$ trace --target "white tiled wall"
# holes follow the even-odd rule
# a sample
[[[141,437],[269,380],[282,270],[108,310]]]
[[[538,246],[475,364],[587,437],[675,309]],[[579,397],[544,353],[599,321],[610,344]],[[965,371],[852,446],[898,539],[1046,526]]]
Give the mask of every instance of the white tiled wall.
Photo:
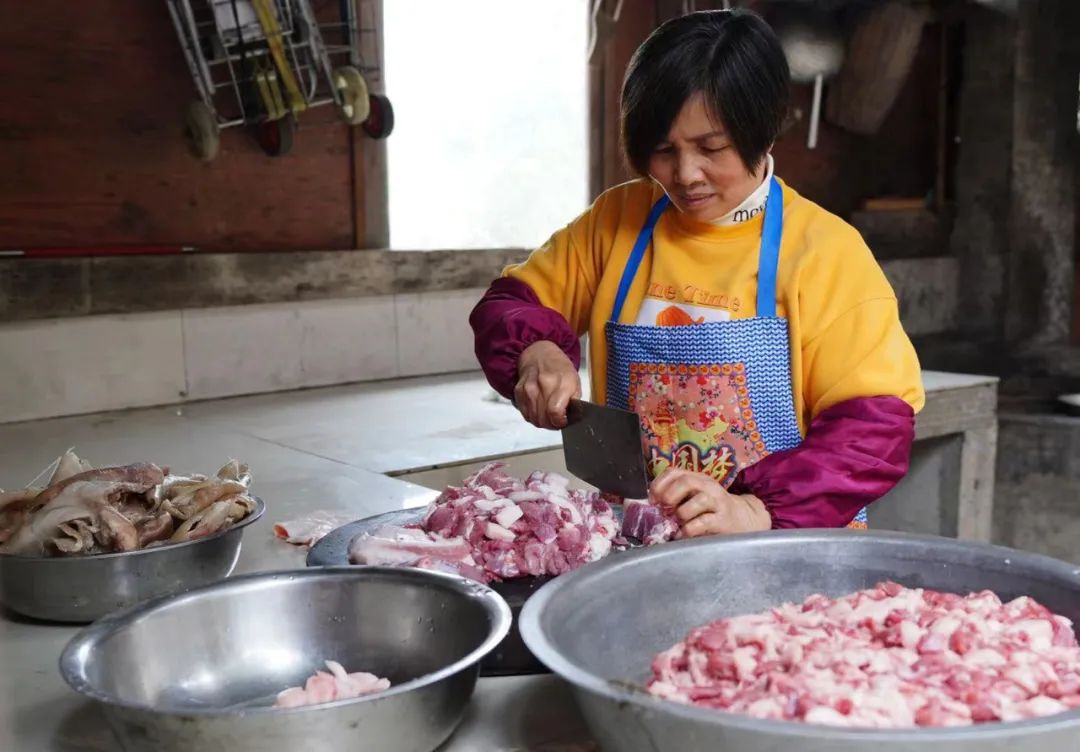
[[[412,346],[400,342],[396,332],[394,297],[384,296],[346,300],[320,301],[302,307],[300,318],[301,335],[300,368],[304,385],[309,386],[382,379],[397,376],[397,356],[399,348]]]
[[[293,307],[274,305],[250,306],[183,311],[184,351],[189,397],[199,399],[236,394],[239,387],[251,392],[271,391],[294,388],[300,385],[300,328],[298,311]]]
[[[181,399],[185,389],[181,313],[175,311],[127,316],[101,316],[11,323],[0,326],[0,422],[168,403]]]
[[[473,337],[467,316],[483,292],[476,290],[458,291],[434,292],[395,296],[399,348],[398,359],[399,375],[407,376],[467,370],[477,367],[473,344]]]
[[[0,325],[0,422],[6,422],[173,402],[405,376],[477,369],[467,317],[484,290],[473,290],[164,312],[124,316],[95,316]]]

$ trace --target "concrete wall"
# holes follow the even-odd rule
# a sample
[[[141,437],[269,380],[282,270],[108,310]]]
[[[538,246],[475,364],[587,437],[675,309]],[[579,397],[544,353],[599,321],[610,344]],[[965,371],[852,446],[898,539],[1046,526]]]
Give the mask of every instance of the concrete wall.
[[[1080,4],[1071,0],[1023,0],[1014,16],[971,4],[966,9],[958,120],[958,158],[955,170],[955,219],[950,245],[959,265],[957,336],[919,343],[920,357],[927,368],[994,374],[1002,378],[1002,395],[1030,403],[1050,403],[1061,390],[1075,391],[1080,375],[1080,354],[1073,345],[1080,344],[1080,310],[1073,301],[1080,287],[1073,260],[1080,252],[1076,217],[1080,206],[1077,119],[1077,81],[1080,76]]]
[[[958,528],[957,514],[960,478],[962,435],[951,435],[916,442],[913,447],[910,468],[906,477],[887,495],[873,504],[867,511],[871,528],[956,537]]]
[[[965,332],[1025,351],[1069,342],[1075,281],[1073,258],[1077,250],[1076,221],[1077,199],[1077,81],[1080,74],[1080,5],[1070,0],[1024,0],[1015,18],[986,8],[971,8],[967,18],[960,103],[956,212],[952,246],[961,264],[961,277],[968,282],[960,291],[961,322]]]
[[[1000,418],[994,522],[994,541],[1003,545],[1038,552],[1080,564],[1080,418],[1045,415],[1006,414]]]

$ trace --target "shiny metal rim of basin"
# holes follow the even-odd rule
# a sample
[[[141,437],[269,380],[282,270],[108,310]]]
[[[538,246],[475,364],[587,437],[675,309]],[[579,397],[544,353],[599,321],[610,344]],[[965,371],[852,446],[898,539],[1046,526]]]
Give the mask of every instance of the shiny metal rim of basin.
[[[533,654],[559,676],[577,687],[623,705],[631,705],[645,712],[671,715],[696,724],[717,725],[811,740],[852,742],[901,741],[927,743],[1010,737],[1023,737],[1033,730],[1047,731],[1075,727],[1080,721],[1080,709],[1022,721],[997,722],[950,728],[850,729],[790,721],[767,720],[721,710],[702,708],[665,700],[622,686],[623,677],[604,678],[579,667],[565,658],[546,637],[541,625],[542,614],[548,602],[558,595],[559,589],[606,571],[631,568],[636,560],[670,555],[691,556],[695,550],[717,545],[747,545],[804,546],[833,544],[855,536],[883,541],[928,545],[956,551],[968,551],[1000,556],[1007,560],[1035,565],[1047,573],[1080,582],[1080,567],[1049,557],[1005,547],[918,534],[839,529],[804,529],[792,531],[776,531],[677,541],[658,546],[641,548],[605,559],[559,577],[546,584],[525,603],[517,624],[524,641]]]
[[[453,574],[398,567],[323,567],[307,569],[270,571],[237,576],[181,592],[160,596],[108,615],[81,630],[63,649],[59,662],[60,673],[71,689],[89,698],[112,706],[157,713],[163,715],[223,717],[241,715],[300,713],[378,700],[440,682],[478,663],[506,637],[511,625],[511,611],[504,599],[486,585]],[[126,702],[91,687],[81,667],[85,662],[85,656],[99,640],[114,630],[134,621],[153,611],[171,604],[196,598],[205,593],[242,586],[246,583],[261,580],[319,578],[350,578],[365,579],[382,575],[418,580],[425,579],[444,585],[466,597],[479,599],[491,620],[488,634],[476,648],[460,659],[440,669],[374,694],[315,705],[287,708],[259,707],[230,710],[210,708],[164,708],[140,703]]]
[[[252,512],[236,523],[211,535],[177,543],[146,548],[136,550],[98,554],[71,556],[26,556],[0,553],[0,561],[6,560],[17,560],[21,562],[46,561],[52,562],[65,561],[95,561],[128,557],[149,556],[164,551],[174,551],[193,546],[218,539],[234,531],[239,530],[252,524],[264,515],[266,508],[265,502],[259,496],[249,495],[255,503],[255,507]]]

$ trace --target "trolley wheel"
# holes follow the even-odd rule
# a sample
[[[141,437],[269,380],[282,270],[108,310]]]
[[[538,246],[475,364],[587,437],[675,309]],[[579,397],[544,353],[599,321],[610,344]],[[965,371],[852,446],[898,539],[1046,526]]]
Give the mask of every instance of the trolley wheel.
[[[292,115],[288,115],[276,120],[265,120],[255,125],[255,135],[260,146],[267,155],[276,157],[284,155],[290,152],[293,144],[293,139],[296,127],[296,121]]]
[[[218,123],[215,114],[204,102],[196,100],[189,104],[185,118],[185,133],[189,146],[194,154],[202,160],[211,161],[217,156],[220,144],[220,135]]]
[[[373,139],[386,139],[391,133],[394,126],[394,112],[390,101],[386,96],[375,94],[370,96],[369,101],[370,114],[362,126],[366,134]]]
[[[348,66],[336,69],[333,73],[333,82],[340,96],[339,112],[344,120],[353,126],[363,123],[369,116],[369,93],[367,84],[362,75],[356,68]]]
[[[299,14],[294,13],[293,20],[293,29],[291,37],[294,44],[305,46],[311,41],[313,35],[311,27],[303,20]]]

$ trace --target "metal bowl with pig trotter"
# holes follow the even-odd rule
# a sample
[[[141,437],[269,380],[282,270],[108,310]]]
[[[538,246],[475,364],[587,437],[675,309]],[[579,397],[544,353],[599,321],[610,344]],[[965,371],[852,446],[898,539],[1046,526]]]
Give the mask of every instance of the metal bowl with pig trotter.
[[[71,623],[89,623],[111,612],[128,607],[150,598],[219,581],[232,572],[238,560],[244,529],[262,517],[265,510],[264,501],[252,495],[256,507],[237,523],[217,533],[193,540],[126,552],[64,557],[32,557],[0,553],[0,603],[18,613],[40,620]]]
[[[483,585],[454,576],[412,569],[371,567],[313,569],[239,576],[213,585],[151,601],[103,619],[80,632],[64,649],[59,670],[71,688],[100,703],[124,752],[293,752],[311,749],[361,749],[385,752],[432,752],[460,723],[478,677],[480,660],[504,638],[510,626],[509,608],[499,595]],[[368,672],[390,679],[391,689],[357,698],[288,709],[272,708],[277,692],[303,682],[328,659],[339,662],[350,672]]]
[[[759,612],[818,592],[834,598],[890,580],[909,586],[964,594],[989,589],[1006,601],[1026,594],[1076,623],[1080,623],[1080,567],[1042,556],[994,546],[923,535],[854,530],[799,530],[697,539],[632,551],[599,562],[549,582],[526,603],[518,623],[525,644],[542,661],[571,684],[588,725],[605,750],[624,752],[688,752],[699,749],[720,752],[953,752],[1076,752],[1080,747],[1080,709],[1019,722],[988,722],[965,727],[861,730],[757,718],[660,700],[638,689],[649,679],[652,657],[686,637],[689,630],[718,618]]]

